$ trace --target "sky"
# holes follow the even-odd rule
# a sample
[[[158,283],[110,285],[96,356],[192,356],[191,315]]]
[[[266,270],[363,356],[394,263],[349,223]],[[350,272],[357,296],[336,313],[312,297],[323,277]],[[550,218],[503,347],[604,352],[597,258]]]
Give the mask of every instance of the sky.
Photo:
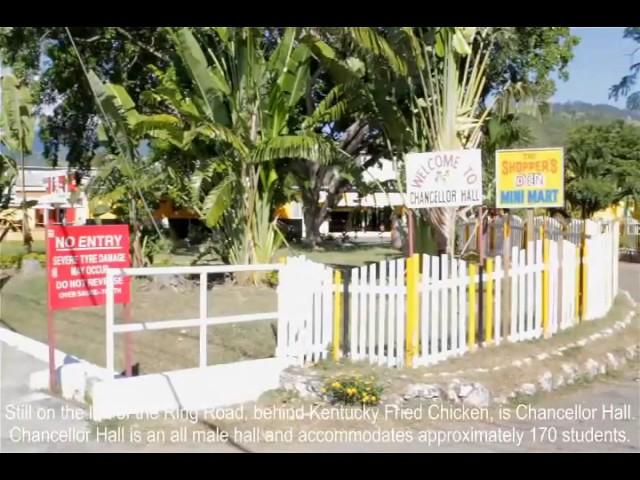
[[[622,76],[628,73],[631,62],[630,55],[638,45],[630,39],[623,39],[624,27],[571,27],[572,33],[581,38],[580,44],[574,48],[574,57],[568,66],[569,80],[564,82],[555,75],[557,91],[552,98],[552,102],[580,101],[597,104],[602,103],[624,108],[626,100],[622,99],[616,101],[608,99],[609,88],[620,80]],[[636,56],[635,61],[640,61],[640,51]]]

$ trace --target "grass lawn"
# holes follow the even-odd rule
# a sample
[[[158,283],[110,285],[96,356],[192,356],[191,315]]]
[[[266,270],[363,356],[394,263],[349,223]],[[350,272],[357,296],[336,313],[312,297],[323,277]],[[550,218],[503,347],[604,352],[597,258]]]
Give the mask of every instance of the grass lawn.
[[[334,243],[327,242],[320,245],[316,250],[306,249],[301,246],[291,246],[278,252],[278,256],[293,256],[304,255],[310,260],[331,265],[338,265],[359,266],[371,263],[402,257],[403,253],[387,244],[376,243],[368,244],[358,244],[349,247]]]
[[[331,265],[337,265],[358,266],[390,259],[402,257],[402,252],[392,247],[387,243],[361,243],[349,245],[343,245],[339,243],[326,241],[321,243],[314,251],[299,244],[291,244],[278,250],[274,258],[305,255],[310,260]],[[190,265],[197,257],[199,252],[198,245],[188,248],[177,248],[169,257],[160,255],[154,260],[155,263],[164,264],[168,262],[172,265]],[[215,255],[208,255],[200,263],[209,264],[223,263]]]
[[[0,325],[43,342],[47,342],[46,291],[45,272],[34,276],[25,277],[20,274],[15,275],[0,287]],[[134,362],[140,362],[141,373],[150,373],[198,366],[199,329],[191,328],[179,330],[147,331],[132,334],[134,349]],[[246,359],[273,357],[275,349],[275,320],[215,326],[208,329],[208,364],[226,363]],[[100,365],[105,365],[105,314],[104,305],[56,312],[56,343],[58,349]],[[136,279],[132,286],[131,321],[147,321],[198,318],[198,282],[175,289],[171,287],[160,289],[153,283],[145,279]],[[276,291],[272,288],[217,284],[209,287],[209,315],[275,312],[277,308]],[[400,256],[400,252],[384,244],[363,244],[350,247],[327,243],[313,251],[296,247],[282,249],[277,256],[303,255],[318,262],[341,265],[360,265]],[[190,265],[197,255],[197,247],[177,250],[169,259],[156,258],[157,264]],[[124,345],[123,335],[116,335],[116,369],[123,370]],[[24,251],[21,242],[3,242],[1,253],[14,254]],[[44,242],[35,242],[33,251],[44,251]],[[117,321],[122,321],[122,307],[116,306]],[[205,263],[219,263],[210,258]]]
[[[24,246],[22,241],[4,241],[0,243],[0,255],[4,255],[8,256],[26,253]],[[33,242],[32,247],[32,251],[36,253],[45,253],[45,246],[44,241],[38,240]]]
[[[43,342],[47,342],[46,285],[44,273],[26,278],[17,274],[5,284],[1,292],[0,325]],[[198,366],[199,332],[197,328],[132,333],[135,362],[140,362],[141,373],[152,373]],[[275,352],[275,320],[213,326],[208,329],[208,364],[226,363],[240,360],[272,357]],[[105,306],[97,306],[55,312],[56,348],[102,366],[105,366]],[[198,283],[175,290],[171,287],[160,289],[152,283],[144,280],[132,283],[131,321],[147,321],[198,318]],[[209,315],[221,315],[274,312],[277,308],[276,291],[272,288],[222,284],[209,287]],[[116,369],[123,370],[124,347],[123,335],[119,333],[116,337]],[[116,306],[117,323],[122,321],[122,307]]]

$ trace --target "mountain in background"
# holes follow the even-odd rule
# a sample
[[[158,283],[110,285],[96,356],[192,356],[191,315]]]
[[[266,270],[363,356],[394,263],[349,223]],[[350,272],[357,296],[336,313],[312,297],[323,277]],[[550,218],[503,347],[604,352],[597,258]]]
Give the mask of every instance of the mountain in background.
[[[605,124],[617,120],[623,120],[640,127],[640,112],[627,110],[604,104],[593,104],[576,101],[577,102],[557,103],[551,105],[551,112],[540,119],[527,115],[522,115],[522,123],[529,128],[531,135],[531,140],[521,147],[560,147],[565,145],[569,131],[584,124]]]

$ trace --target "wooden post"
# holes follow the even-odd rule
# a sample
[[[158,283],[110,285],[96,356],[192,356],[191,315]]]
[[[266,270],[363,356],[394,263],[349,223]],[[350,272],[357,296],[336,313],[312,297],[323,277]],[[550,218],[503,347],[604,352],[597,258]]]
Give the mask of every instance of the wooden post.
[[[468,267],[469,286],[468,295],[468,305],[469,313],[468,318],[469,324],[467,330],[467,342],[469,351],[474,351],[476,348],[476,305],[476,291],[475,278],[477,274],[477,265],[471,262]]]
[[[494,281],[492,277],[493,271],[493,258],[486,258],[486,265],[487,279],[486,286],[487,290],[486,295],[486,312],[485,333],[484,338],[487,345],[493,343],[493,289]]]
[[[549,289],[549,240],[544,237],[544,231],[542,232],[543,238],[543,254],[542,299],[542,326],[544,338],[549,338],[549,311],[548,307]]]
[[[407,259],[407,307],[406,309],[407,313],[406,330],[405,366],[412,367],[417,348],[416,347],[416,337],[418,325],[418,298],[419,276],[419,255],[415,254]]]
[[[334,362],[338,362],[340,355],[340,336],[342,301],[341,297],[342,295],[342,275],[341,271],[336,269],[334,272],[334,301],[333,324],[332,347],[332,358]]]
[[[580,293],[581,271],[581,264],[580,266],[581,258],[581,248],[579,244],[576,249],[575,272],[575,316],[574,323],[577,324],[580,322],[580,312],[581,308],[580,303]]]
[[[484,324],[484,287],[483,283],[484,263],[485,252],[484,223],[483,215],[484,209],[482,205],[479,208],[478,231],[477,236],[479,241],[478,246],[479,259],[478,262],[478,275],[479,279],[478,284],[478,333],[480,337],[484,332],[483,328]],[[479,338],[477,343],[481,344],[481,338]]]
[[[54,312],[51,306],[51,299],[49,294],[47,296],[47,326],[48,348],[49,372],[49,388],[52,393],[56,391],[57,387],[57,374],[55,364],[55,323]],[[48,248],[49,244],[48,217],[49,212],[47,210],[44,222],[45,236],[45,254],[48,266],[50,265],[50,261],[49,257],[50,253]],[[48,293],[49,291],[49,286],[47,283],[46,287]],[[49,281],[49,275],[47,274],[47,282]]]
[[[511,236],[510,215],[508,212],[503,218],[503,268],[504,274],[502,282],[503,293],[502,298],[503,300],[501,316],[501,338],[508,338],[511,321],[511,281],[510,274],[511,252]]]
[[[563,257],[564,235],[564,230],[561,223],[560,226],[561,229],[558,244],[558,271],[557,276],[558,280],[557,289],[558,289],[557,298],[558,299],[556,307],[558,309],[553,313],[556,317],[556,325],[560,328],[564,319],[562,318],[563,314],[563,279],[564,271],[563,267],[564,265]]]
[[[582,266],[582,276],[581,301],[582,305],[581,312],[581,317],[582,321],[586,320],[587,312],[587,299],[588,277],[588,267],[587,256],[588,252],[587,250],[586,237],[583,241]]]
[[[350,314],[351,309],[350,306],[350,299],[349,288],[351,281],[351,275],[352,271],[351,268],[345,268],[343,277],[342,300],[343,304],[342,313],[342,351],[343,355],[351,354],[349,338],[350,332],[349,330],[351,321]]]
[[[580,276],[578,284],[580,293],[579,296],[579,308],[580,312],[579,317],[580,322],[584,321],[585,317],[586,296],[585,281],[585,270],[586,264],[585,260],[586,250],[586,218],[582,224],[582,229],[579,249],[580,253],[579,268]]]

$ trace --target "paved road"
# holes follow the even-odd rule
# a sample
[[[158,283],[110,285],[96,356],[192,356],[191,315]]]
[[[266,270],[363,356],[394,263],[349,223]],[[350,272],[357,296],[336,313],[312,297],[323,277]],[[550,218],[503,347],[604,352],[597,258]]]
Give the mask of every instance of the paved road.
[[[86,411],[78,405],[44,393],[30,391],[27,385],[30,373],[48,368],[46,363],[42,362],[0,342],[0,452],[169,452],[237,452],[238,449],[228,444],[217,443],[212,445],[194,445],[185,442],[177,445],[135,444],[117,439],[112,442],[97,442],[91,434],[91,424],[80,417],[71,418],[71,411]],[[51,435],[52,431],[58,436],[51,441],[38,441],[37,435]],[[67,418],[62,418],[63,411],[66,412]],[[60,437],[61,431],[68,438]],[[38,412],[43,418],[38,419]]]
[[[632,263],[620,262],[619,267],[619,289],[626,290],[631,294],[635,301],[640,302],[640,263]]]

